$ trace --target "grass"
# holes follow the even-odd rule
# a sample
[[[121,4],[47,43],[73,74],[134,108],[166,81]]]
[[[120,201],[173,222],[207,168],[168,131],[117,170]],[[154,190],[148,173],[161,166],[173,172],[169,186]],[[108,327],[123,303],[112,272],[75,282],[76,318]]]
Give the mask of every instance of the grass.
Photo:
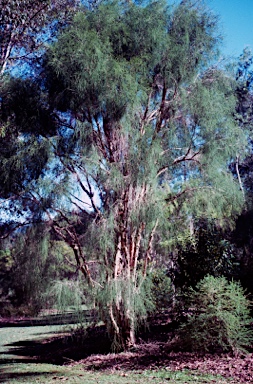
[[[34,341],[43,339],[54,336],[55,334],[59,334],[63,333],[67,329],[65,325],[48,325],[46,326],[36,326],[20,327],[0,328],[0,354],[1,356],[0,361],[4,358],[12,358],[12,359],[16,357],[16,351],[18,343],[23,341],[32,340]]]
[[[81,366],[76,366],[72,367],[68,366],[57,366],[49,364],[36,364],[32,363],[24,364],[13,364],[5,365],[1,371],[0,378],[0,382],[3,384],[19,384],[23,383],[32,384],[59,384],[65,382],[69,384],[90,384],[94,383],[99,384],[103,384],[107,383],[114,384],[132,384],[137,383],[142,384],[146,384],[150,383],[155,384],[167,383],[176,384],[190,384],[197,383],[206,384],[210,383],[215,384],[230,384],[234,383],[230,380],[217,376],[197,374],[196,372],[188,371],[182,371],[172,372],[164,369],[155,371],[150,371],[148,370],[136,372],[129,372],[127,371],[114,373],[106,372],[89,372],[82,370]]]
[[[116,369],[112,366],[105,371],[94,365],[85,370],[81,364],[66,365],[52,364],[53,359],[40,360],[36,358],[37,354],[48,357],[49,355],[54,357],[60,353],[60,356],[64,356],[66,345],[62,345],[64,352],[61,349],[57,350],[57,343],[45,343],[45,340],[49,340],[57,335],[65,335],[69,328],[65,325],[56,324],[35,326],[17,326],[0,328],[0,383],[5,384],[19,384],[23,383],[30,384],[59,384],[65,382],[69,384],[133,384],[137,383],[142,384],[159,384],[163,383],[180,384],[192,384],[196,383],[207,384],[233,384],[238,382],[227,379],[217,375],[202,374],[197,371],[184,370],[182,371],[170,371],[165,368],[159,369],[154,366],[151,371],[148,365],[137,371],[134,368],[135,364],[134,359],[132,363],[133,370],[122,369],[120,363]],[[101,343],[100,335],[97,340]],[[44,347],[50,348],[44,350]]]

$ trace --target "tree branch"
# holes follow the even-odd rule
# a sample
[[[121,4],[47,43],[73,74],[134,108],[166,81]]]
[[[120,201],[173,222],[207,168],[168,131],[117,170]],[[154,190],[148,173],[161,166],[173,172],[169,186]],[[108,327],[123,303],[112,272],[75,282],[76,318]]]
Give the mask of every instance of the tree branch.
[[[243,186],[239,170],[239,155],[237,155],[236,158],[236,171],[237,175],[240,188],[240,189],[242,192],[244,199],[245,201],[245,195]]]

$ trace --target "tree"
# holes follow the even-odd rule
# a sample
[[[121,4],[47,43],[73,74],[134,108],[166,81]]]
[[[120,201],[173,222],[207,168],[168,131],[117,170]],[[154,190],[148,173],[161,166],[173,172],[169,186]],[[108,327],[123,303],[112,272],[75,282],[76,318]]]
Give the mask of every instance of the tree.
[[[237,150],[243,151],[246,144],[234,119],[235,103],[231,78],[217,66],[211,65],[219,38],[215,34],[217,25],[216,18],[205,9],[201,2],[184,1],[172,11],[161,1],[144,4],[122,3],[115,1],[105,1],[93,10],[77,13],[73,22],[47,52],[46,81],[50,97],[59,113],[64,115],[68,124],[53,148],[59,160],[62,174],[68,173],[72,184],[87,197],[77,196],[71,200],[76,208],[76,221],[80,220],[83,211],[92,220],[83,233],[77,233],[76,226],[63,209],[58,211],[61,218],[60,223],[51,214],[50,219],[54,229],[73,249],[80,269],[91,285],[99,290],[98,303],[115,346],[123,347],[134,344],[138,322],[144,318],[150,303],[148,294],[147,271],[154,255],[154,247],[157,237],[164,225],[170,230],[184,219],[188,224],[185,228],[189,231],[189,223],[194,216],[218,217],[235,213],[241,205],[241,195],[238,186],[228,171],[228,161],[236,156]],[[96,268],[90,268],[96,262]]]
[[[253,58],[252,53],[249,48],[245,48],[243,52],[240,56],[236,71],[236,83],[237,85],[236,90],[237,100],[238,98],[236,111],[237,113],[237,117],[239,121],[242,126],[252,126],[252,113],[253,115],[252,106],[252,98],[253,76],[253,71],[252,67],[253,63]]]
[[[20,1],[16,0],[1,0],[0,25],[1,34],[0,41],[0,78],[5,73],[6,69],[20,62],[30,60],[36,56],[46,42],[54,38],[59,28],[62,24],[67,22],[73,9],[77,4],[75,0],[67,0],[63,2],[44,0],[24,0]]]
[[[78,273],[76,273],[76,268],[72,251],[64,241],[55,241],[50,233],[50,228],[44,223],[42,224],[33,224],[26,228],[19,229],[12,238],[11,241],[2,242],[0,252],[1,272],[0,276],[1,284],[1,289],[0,296],[4,305],[0,307],[1,312],[9,315],[17,313],[21,314],[32,315],[38,314],[40,310],[46,307],[64,305],[65,296],[69,293],[68,290],[73,294],[74,288],[78,286]],[[83,292],[79,294],[78,302],[82,302],[84,291],[84,285],[82,284]]]
[[[115,348],[125,348],[135,343],[136,329],[153,307],[151,284],[149,280],[148,269],[156,255],[156,243],[162,240],[163,233],[173,243],[176,236],[186,237],[191,229],[190,225],[195,217],[219,217],[232,215],[239,210],[243,202],[239,187],[228,170],[228,164],[238,153],[243,153],[246,143],[234,115],[236,104],[232,79],[225,71],[213,63],[219,39],[216,34],[217,20],[200,2],[188,0],[171,9],[164,1],[133,2],[104,1],[89,9],[85,8],[76,14],[72,22],[48,49],[44,58],[40,81],[28,79],[21,83],[27,98],[29,123],[22,113],[24,96],[18,98],[12,103],[13,92],[6,92],[1,101],[7,112],[1,116],[11,126],[16,147],[6,156],[9,162],[17,153],[29,166],[21,180],[17,178],[0,196],[8,199],[8,204],[22,201],[19,210],[26,208],[26,215],[36,221],[46,221],[58,237],[66,242],[72,250],[78,267],[97,296],[97,303]],[[45,158],[30,157],[33,137],[47,148]],[[11,177],[17,176],[18,162],[13,161],[14,167]],[[8,175],[0,187],[5,188]],[[35,94],[35,103],[30,101]],[[20,146],[28,150],[22,152]]]
[[[235,94],[237,99],[235,118],[242,129],[248,137],[247,136],[248,141],[252,143],[251,134],[253,126],[253,67],[252,69],[253,59],[252,52],[246,47],[240,56],[236,68],[235,76],[236,80]],[[245,159],[241,159],[240,153],[238,153],[234,162],[232,162],[230,166],[233,173],[235,174],[239,181],[242,192],[246,194],[246,201],[251,193],[251,181],[250,172],[252,160],[252,154],[250,153]]]
[[[30,1],[32,0],[12,1],[1,0],[0,17],[0,154],[0,167],[1,178],[0,182],[1,232],[1,238],[5,237],[19,225],[15,222],[18,216],[23,216],[25,211],[32,213],[34,218],[35,206],[26,192],[32,189],[47,166],[49,158],[49,144],[47,139],[55,134],[58,122],[53,114],[45,94],[41,88],[40,76],[39,72],[41,58],[45,50],[45,45],[56,38],[58,32],[70,21],[77,4],[76,0],[67,0],[63,2],[44,0]],[[25,73],[21,70],[25,68]]]
[[[235,229],[230,235],[231,242],[235,243],[235,248],[234,252],[237,252],[238,258],[240,264],[237,278],[239,278],[243,286],[248,289],[252,294],[252,281],[251,277],[253,265],[252,262],[252,202],[252,166],[253,168],[252,143],[253,113],[253,58],[252,53],[249,48],[245,48],[236,65],[235,75],[236,83],[235,94],[237,99],[236,112],[235,117],[243,132],[247,135],[247,139],[250,144],[250,147],[246,157],[243,158],[239,152],[230,166],[232,173],[239,181],[241,190],[245,196],[245,204],[244,209],[237,219]]]
[[[54,260],[48,257],[49,240],[48,231],[44,225],[34,226],[29,228],[23,233],[20,230],[18,238],[15,241],[10,250],[13,260],[13,264],[8,277],[8,288],[12,291],[11,300],[14,307],[23,307],[28,313],[33,315],[38,313],[43,307],[46,301],[46,289],[51,282],[54,268]]]

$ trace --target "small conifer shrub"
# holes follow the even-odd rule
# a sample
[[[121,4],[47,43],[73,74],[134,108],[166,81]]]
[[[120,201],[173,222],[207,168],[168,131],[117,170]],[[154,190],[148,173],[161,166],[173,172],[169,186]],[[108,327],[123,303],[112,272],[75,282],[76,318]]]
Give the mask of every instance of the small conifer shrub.
[[[211,352],[224,351],[230,351],[237,355],[246,352],[248,347],[252,346],[253,338],[253,332],[250,325],[252,320],[250,317],[250,302],[246,296],[244,291],[239,283],[233,281],[229,282],[223,277],[215,277],[208,275],[198,283],[195,290],[191,289],[188,296],[189,302],[189,316],[188,320],[182,327],[184,341],[195,351],[206,351]]]

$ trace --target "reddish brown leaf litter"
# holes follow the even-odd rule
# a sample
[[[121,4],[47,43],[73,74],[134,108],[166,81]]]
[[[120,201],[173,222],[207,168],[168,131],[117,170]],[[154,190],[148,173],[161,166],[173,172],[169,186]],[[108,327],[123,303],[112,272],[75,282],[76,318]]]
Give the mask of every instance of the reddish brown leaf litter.
[[[243,358],[238,358],[227,355],[207,355],[200,357],[193,354],[185,354],[187,353],[175,354],[171,353],[170,357],[174,357],[174,361],[169,364],[169,368],[176,370],[188,369],[191,370],[198,370],[203,373],[207,373],[218,374],[226,378],[233,378],[237,380],[242,383],[253,383],[253,355],[251,354],[247,355]]]
[[[207,373],[215,375],[220,375],[228,379],[232,379],[234,383],[253,383],[253,354],[248,354],[243,357],[233,357],[227,354],[219,355],[207,354],[203,355],[187,352],[166,352],[166,346],[162,343],[149,343],[138,346],[134,352],[125,352],[117,354],[97,355],[92,355],[74,364],[82,365],[85,370],[101,370],[120,371],[152,369],[163,368],[167,370],[177,371],[186,370],[194,370],[203,373]]]

